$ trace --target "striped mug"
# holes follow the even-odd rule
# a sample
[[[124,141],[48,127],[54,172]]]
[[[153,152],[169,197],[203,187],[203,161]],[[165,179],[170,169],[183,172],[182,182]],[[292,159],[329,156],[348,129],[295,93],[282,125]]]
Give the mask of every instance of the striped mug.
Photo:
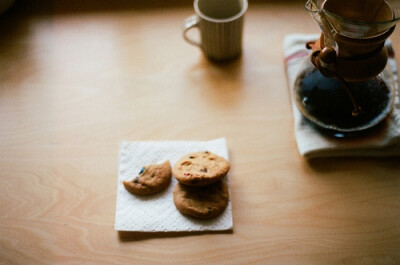
[[[206,57],[214,61],[224,61],[236,58],[241,54],[242,46],[244,16],[247,10],[248,4],[247,0],[194,0],[194,9],[196,14],[189,17],[184,21],[183,37],[186,41],[201,48]],[[188,36],[187,32],[191,29],[197,27],[200,31],[200,41],[193,40]]]

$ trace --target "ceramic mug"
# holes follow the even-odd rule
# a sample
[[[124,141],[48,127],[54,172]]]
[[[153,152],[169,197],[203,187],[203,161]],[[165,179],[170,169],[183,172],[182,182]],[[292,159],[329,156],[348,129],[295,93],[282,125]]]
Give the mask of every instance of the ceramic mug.
[[[232,59],[237,57],[241,54],[242,48],[242,43],[244,16],[247,10],[248,4],[247,0],[194,0],[194,9],[196,14],[187,18],[184,23],[183,36],[186,41],[201,48],[206,57],[215,61],[223,61]],[[187,32],[191,29],[197,27],[200,31],[200,41],[194,40],[188,37]]]

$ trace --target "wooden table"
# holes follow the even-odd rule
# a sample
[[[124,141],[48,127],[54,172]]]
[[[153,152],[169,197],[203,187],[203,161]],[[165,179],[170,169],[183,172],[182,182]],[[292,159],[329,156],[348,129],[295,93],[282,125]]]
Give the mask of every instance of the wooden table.
[[[103,1],[21,1],[0,18],[0,264],[313,264],[400,264],[400,159],[351,158],[307,160],[298,155],[294,134],[292,113],[283,63],[282,39],[288,33],[318,33],[318,28],[303,7],[303,1],[252,1],[246,18],[243,56],[231,64],[217,65],[205,60],[198,49],[184,42],[181,35],[182,20],[193,13],[191,1],[111,1]],[[118,233],[114,228],[118,166],[118,146],[124,140],[209,140],[226,136],[232,165],[230,180],[234,227],[231,233]],[[397,31],[392,38],[396,50],[400,50],[400,35]]]

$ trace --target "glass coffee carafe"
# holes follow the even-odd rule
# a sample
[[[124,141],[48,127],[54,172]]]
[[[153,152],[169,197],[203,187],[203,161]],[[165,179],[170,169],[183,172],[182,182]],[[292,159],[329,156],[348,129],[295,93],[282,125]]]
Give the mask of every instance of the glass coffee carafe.
[[[307,43],[307,48],[312,49],[308,65],[296,80],[295,91],[297,107],[306,118],[318,127],[332,132],[336,135],[351,135],[373,127],[383,121],[391,113],[396,86],[391,70],[387,63],[390,55],[385,43],[395,29],[396,24],[400,18],[398,13],[400,5],[400,1],[370,0],[307,0],[306,8],[317,23],[322,32],[318,40]]]

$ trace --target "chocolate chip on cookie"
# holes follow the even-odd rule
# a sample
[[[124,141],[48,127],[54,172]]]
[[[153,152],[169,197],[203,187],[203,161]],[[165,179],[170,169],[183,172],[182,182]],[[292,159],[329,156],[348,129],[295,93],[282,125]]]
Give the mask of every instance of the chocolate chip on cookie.
[[[201,219],[210,219],[215,217],[221,214],[225,209],[228,204],[229,198],[229,193],[227,185],[224,180],[220,180],[216,182],[207,186],[201,187],[196,187],[184,185],[178,183],[173,193],[173,197],[176,208],[183,214],[186,215]]]
[[[197,152],[188,154],[182,157],[174,166],[172,170],[173,176],[181,183],[186,185],[195,186],[205,186],[215,182],[219,180],[227,174],[230,168],[230,163],[224,158],[208,151],[201,152]]]
[[[128,191],[134,194],[143,195],[148,195],[152,194],[157,193],[163,190],[170,184],[171,180],[171,166],[169,161],[165,161],[164,163],[160,164],[151,164],[146,166],[141,169],[137,177],[130,181],[123,181],[123,184]]]

